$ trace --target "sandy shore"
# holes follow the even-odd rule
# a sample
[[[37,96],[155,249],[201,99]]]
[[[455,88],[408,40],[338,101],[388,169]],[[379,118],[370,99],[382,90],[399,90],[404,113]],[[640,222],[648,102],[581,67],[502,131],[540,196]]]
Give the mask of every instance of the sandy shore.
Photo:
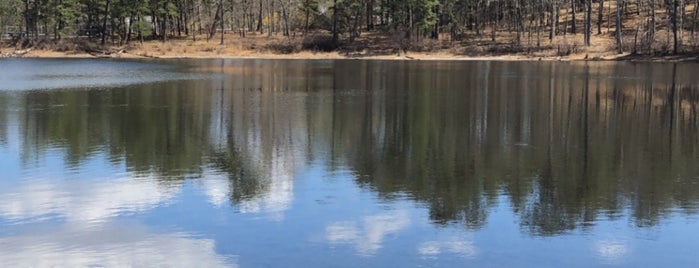
[[[619,61],[642,62],[699,62],[699,57],[677,56],[649,56],[624,54],[603,56],[587,57],[583,54],[560,57],[510,55],[492,56],[467,56],[444,53],[410,53],[399,55],[373,55],[367,56],[359,54],[348,55],[335,52],[303,52],[288,54],[281,54],[258,52],[254,52],[230,54],[207,54],[203,53],[185,54],[177,54],[145,55],[141,53],[132,53],[126,52],[107,55],[95,55],[82,52],[61,52],[46,50],[33,50],[21,56],[24,58],[100,58],[145,59],[149,58],[158,59],[307,59],[311,60],[332,59],[377,60],[437,60],[442,61],[446,60],[453,61]]]
[[[614,39],[601,34],[593,36],[593,45],[588,47],[582,45],[582,35],[566,36],[559,36],[541,46],[524,43],[517,48],[511,45],[512,36],[498,36],[496,43],[485,37],[473,37],[466,42],[454,43],[447,40],[431,41],[405,53],[397,48],[395,42],[389,36],[375,33],[366,33],[354,45],[348,44],[337,51],[327,52],[317,52],[303,49],[303,37],[290,38],[282,36],[248,35],[245,39],[232,35],[225,36],[224,45],[217,42],[204,39],[174,38],[164,42],[157,40],[149,40],[142,42],[132,42],[124,45],[110,44],[103,46],[85,39],[45,40],[30,45],[30,49],[12,46],[10,42],[0,43],[0,57],[59,58],[152,58],[233,59],[355,59],[378,60],[477,60],[510,61],[623,61],[663,62],[699,61],[699,54],[665,55],[643,55],[617,54],[614,48]]]
[[[112,53],[108,55],[96,55],[83,52],[62,52],[47,50],[32,50],[21,56],[23,58],[117,58],[132,59],[136,58],[140,59],[145,58],[172,59],[281,59],[356,59],[379,60],[508,60],[512,61],[521,60],[571,60],[568,58],[545,58],[529,57],[516,55],[494,56],[481,56],[475,57],[455,55],[444,53],[410,53],[398,55],[372,55],[352,54],[348,55],[337,52],[302,52],[287,54],[280,54],[267,52],[249,51],[242,53],[223,54],[209,53],[193,53],[189,54],[171,53],[161,53],[158,55],[153,55],[137,51],[135,52]]]
[[[413,52],[383,55],[373,55],[362,53],[318,52],[303,51],[295,53],[283,54],[258,50],[227,49],[223,50],[199,49],[186,50],[189,46],[164,44],[165,47],[158,47],[158,43],[154,43],[149,46],[143,46],[131,49],[114,50],[103,54],[99,54],[76,51],[70,51],[66,52],[43,49],[17,50],[13,48],[0,48],[0,59],[4,55],[8,57],[37,58],[112,58],[135,59],[155,58],[162,59],[302,59],[345,59],[368,60],[440,60],[463,61],[479,61],[483,60],[496,61],[630,61],[653,62],[699,62],[699,56],[678,55],[674,56],[649,56],[624,54],[594,53],[589,54],[585,53],[573,54],[566,56],[544,56],[515,54],[509,55],[490,55],[476,56],[456,55],[447,51],[427,52]]]
[[[584,55],[574,55],[570,57],[541,57],[514,55],[492,56],[474,56],[453,55],[445,53],[410,53],[398,55],[373,55],[369,56],[358,54],[347,55],[336,52],[303,52],[287,54],[280,54],[259,52],[255,52],[231,54],[206,54],[202,53],[190,54],[165,54],[154,56],[141,53],[132,53],[126,52],[107,55],[95,55],[83,52],[61,52],[46,50],[33,50],[21,56],[23,58],[110,58],[133,59],[144,59],[148,58],[161,59],[307,59],[311,60],[334,59],[377,60],[441,60],[464,61],[483,61],[487,60],[498,61],[577,61],[584,60]],[[604,60],[614,60],[614,58],[598,58]]]

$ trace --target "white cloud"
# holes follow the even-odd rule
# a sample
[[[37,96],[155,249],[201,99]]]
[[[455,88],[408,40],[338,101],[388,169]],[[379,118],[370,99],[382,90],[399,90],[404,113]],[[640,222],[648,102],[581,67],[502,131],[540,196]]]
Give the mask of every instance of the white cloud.
[[[143,226],[128,226],[113,224],[106,224],[97,228],[73,228],[69,226],[42,228],[16,236],[0,238],[0,263],[7,267],[227,267],[234,266],[231,259],[218,255],[215,251],[215,244],[213,240],[192,238],[183,233],[157,234],[149,234]]]

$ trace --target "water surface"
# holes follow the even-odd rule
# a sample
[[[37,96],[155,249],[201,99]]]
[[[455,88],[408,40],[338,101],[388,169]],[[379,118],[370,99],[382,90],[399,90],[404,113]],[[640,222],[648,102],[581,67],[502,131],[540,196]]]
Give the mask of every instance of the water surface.
[[[5,266],[318,267],[579,267],[602,266],[639,267],[699,267],[699,170],[698,65],[609,63],[298,60],[175,60],[169,61],[47,60],[0,60],[0,259]]]

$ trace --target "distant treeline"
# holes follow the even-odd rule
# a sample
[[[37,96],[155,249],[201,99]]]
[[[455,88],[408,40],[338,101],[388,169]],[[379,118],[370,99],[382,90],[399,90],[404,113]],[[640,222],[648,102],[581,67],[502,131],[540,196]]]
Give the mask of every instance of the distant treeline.
[[[213,38],[219,33],[234,32],[243,37],[250,33],[292,36],[318,30],[328,31],[327,41],[334,45],[353,41],[365,31],[377,31],[385,33],[397,41],[410,43],[424,39],[446,39],[454,41],[468,40],[472,36],[500,41],[504,38],[513,44],[520,45],[526,37],[531,45],[553,44],[557,36],[576,34],[584,36],[581,46],[591,46],[592,35],[605,35],[616,42],[605,46],[619,51],[644,52],[668,51],[676,53],[694,49],[698,10],[696,0],[543,0],[539,1],[527,0],[0,0],[0,29],[4,38],[25,39],[59,39],[67,37],[86,36],[96,40],[123,43],[134,40],[159,39],[166,41],[169,37]]]

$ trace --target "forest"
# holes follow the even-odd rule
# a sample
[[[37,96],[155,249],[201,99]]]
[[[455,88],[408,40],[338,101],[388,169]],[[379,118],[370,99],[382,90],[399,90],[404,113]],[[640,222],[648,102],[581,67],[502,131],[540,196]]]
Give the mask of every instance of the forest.
[[[555,50],[559,56],[588,50],[591,46],[615,53],[646,54],[686,54],[696,51],[696,35],[698,20],[697,0],[486,0],[0,0],[0,33],[7,44],[29,46],[37,41],[84,40],[100,45],[122,45],[134,42],[182,40],[205,40],[223,45],[225,38],[249,38],[274,37],[287,43],[299,44],[300,49],[329,51],[351,47],[356,50],[369,47],[373,41],[367,41],[367,36],[380,36],[383,46],[399,51],[418,51],[461,46],[465,44],[488,45],[483,52],[497,53],[528,52],[544,49]]]

